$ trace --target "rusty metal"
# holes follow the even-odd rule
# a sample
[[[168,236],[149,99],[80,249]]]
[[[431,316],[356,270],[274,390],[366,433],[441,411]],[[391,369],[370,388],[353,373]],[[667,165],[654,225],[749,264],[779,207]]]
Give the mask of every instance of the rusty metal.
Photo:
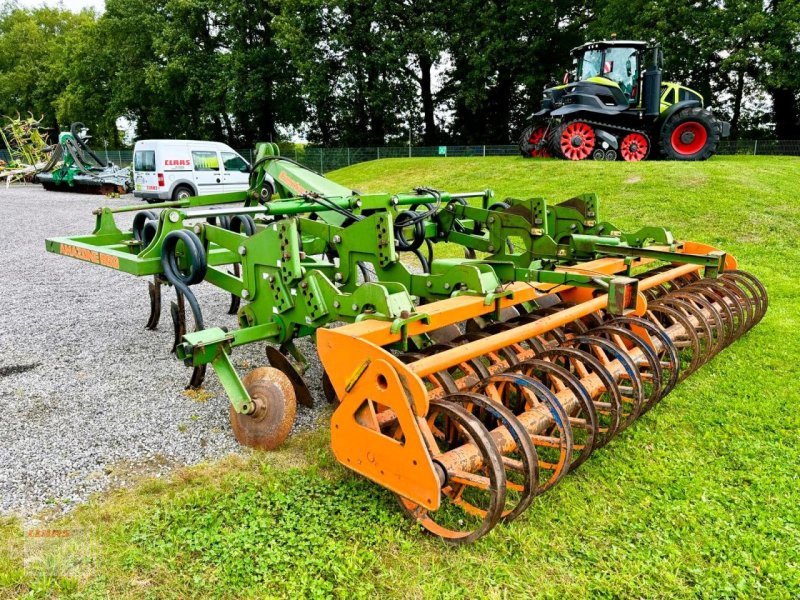
[[[279,350],[273,346],[267,345],[266,350],[267,358],[271,366],[284,373],[292,384],[297,402],[306,407],[313,407],[313,397],[301,373],[295,365],[290,361],[288,357]]]
[[[270,367],[260,367],[249,372],[241,379],[252,401],[253,407],[249,414],[238,413],[231,404],[230,417],[232,429],[237,440],[243,445],[264,450],[271,450],[283,443],[291,431],[296,413],[296,403],[293,386],[286,375],[277,369]]]
[[[446,336],[449,341],[398,355],[399,361],[390,363],[409,402],[388,408],[376,403],[372,425],[376,430],[395,439],[407,440],[410,431],[400,426],[400,411],[416,415],[419,437],[430,450],[432,415],[440,415],[447,403],[456,403],[480,419],[510,478],[509,464],[520,468],[519,455],[531,457],[532,452],[523,448],[531,442],[536,453],[538,486],[513,508],[517,517],[534,495],[547,490],[646,411],[652,409],[675,385],[756,324],[766,311],[768,300],[762,285],[752,276],[734,269],[715,279],[701,277],[696,267],[667,265],[640,275],[640,291],[651,300],[637,303],[637,313],[620,317],[607,314],[605,296],[566,299],[541,309],[521,310],[498,319],[465,297],[429,304],[429,320],[413,324],[417,336],[458,323],[470,323],[467,334]],[[341,385],[338,373],[353,372],[358,360],[332,352],[343,343],[352,343],[352,350],[373,360],[392,355],[382,348],[394,340],[389,328],[373,321],[318,332],[320,353],[337,395],[347,401],[350,391]],[[430,470],[443,484],[440,497],[447,504],[455,494],[448,481],[485,483],[487,478],[480,474],[494,458],[481,434],[482,446],[473,439],[435,449],[430,455],[436,466]],[[405,494],[396,490],[404,484],[395,481],[395,490],[408,514],[434,535],[454,542],[454,532],[437,524],[437,512],[429,506],[423,509],[408,487]],[[469,532],[459,531],[456,539],[469,542],[485,534],[494,518],[477,520]],[[359,457],[358,439],[349,440],[350,461]],[[521,309],[528,299],[520,287],[521,296],[514,305]],[[506,483],[507,493],[519,492],[521,486]],[[498,406],[514,417],[497,418]],[[462,505],[467,514],[476,514],[474,505]],[[333,444],[345,444],[335,429]],[[486,406],[496,409],[489,419]],[[368,386],[359,393],[369,397]],[[732,257],[725,262],[735,267]]]

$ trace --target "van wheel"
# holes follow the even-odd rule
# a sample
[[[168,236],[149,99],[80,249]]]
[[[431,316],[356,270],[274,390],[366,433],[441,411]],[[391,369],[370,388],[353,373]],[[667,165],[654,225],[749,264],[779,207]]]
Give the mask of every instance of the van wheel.
[[[187,186],[178,186],[174,191],[172,196],[173,200],[184,200],[194,196],[195,195],[192,189]]]

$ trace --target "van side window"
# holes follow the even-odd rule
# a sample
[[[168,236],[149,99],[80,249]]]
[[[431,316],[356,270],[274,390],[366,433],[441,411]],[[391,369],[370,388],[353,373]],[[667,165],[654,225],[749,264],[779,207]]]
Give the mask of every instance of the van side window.
[[[234,153],[222,152],[221,154],[224,167],[226,171],[249,172],[249,166],[241,157]]]
[[[156,172],[155,155],[155,150],[148,150],[146,151],[136,151],[134,158],[134,170],[142,172]]]
[[[213,151],[192,151],[193,162],[195,171],[219,171],[220,169],[219,161],[217,153]]]

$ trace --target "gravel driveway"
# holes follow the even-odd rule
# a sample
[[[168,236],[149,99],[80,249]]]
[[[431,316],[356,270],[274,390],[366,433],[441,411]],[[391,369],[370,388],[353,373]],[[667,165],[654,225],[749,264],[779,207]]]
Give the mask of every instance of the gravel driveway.
[[[95,221],[90,211],[100,205],[121,205],[137,202],[132,196],[119,199],[44,191],[38,186],[0,187],[0,295],[0,407],[0,513],[31,515],[45,508],[66,509],[86,499],[91,493],[124,483],[143,474],[161,474],[176,466],[195,463],[242,450],[230,431],[227,399],[211,368],[207,376],[204,394],[194,395],[183,392],[191,371],[169,353],[173,334],[168,304],[174,296],[172,290],[164,288],[161,323],[157,332],[144,329],[149,310],[147,280],[46,252],[43,240],[48,237],[91,233]],[[226,314],[230,296],[204,283],[194,288],[208,326],[235,326],[235,317]],[[234,361],[241,370],[267,364],[262,343],[234,350]],[[299,406],[296,429],[312,427],[326,404],[319,389],[311,388],[317,400],[314,410]],[[308,382],[320,382],[319,366],[308,342],[301,345],[315,361]],[[129,228],[134,213],[127,213],[116,219],[120,228]]]

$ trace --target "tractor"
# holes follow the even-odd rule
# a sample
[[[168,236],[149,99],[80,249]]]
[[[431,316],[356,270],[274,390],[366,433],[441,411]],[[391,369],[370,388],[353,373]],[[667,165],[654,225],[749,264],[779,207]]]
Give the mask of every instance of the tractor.
[[[698,92],[676,83],[662,81],[663,51],[659,45],[640,41],[609,40],[587,43],[572,50],[575,72],[566,74],[563,84],[545,88],[540,110],[534,114],[520,136],[519,147],[523,157],[559,157],[571,160],[585,159],[638,161],[650,158],[662,158],[670,160],[706,160],[715,153],[720,139],[730,134],[730,124],[719,120],[704,105],[704,99]]]

